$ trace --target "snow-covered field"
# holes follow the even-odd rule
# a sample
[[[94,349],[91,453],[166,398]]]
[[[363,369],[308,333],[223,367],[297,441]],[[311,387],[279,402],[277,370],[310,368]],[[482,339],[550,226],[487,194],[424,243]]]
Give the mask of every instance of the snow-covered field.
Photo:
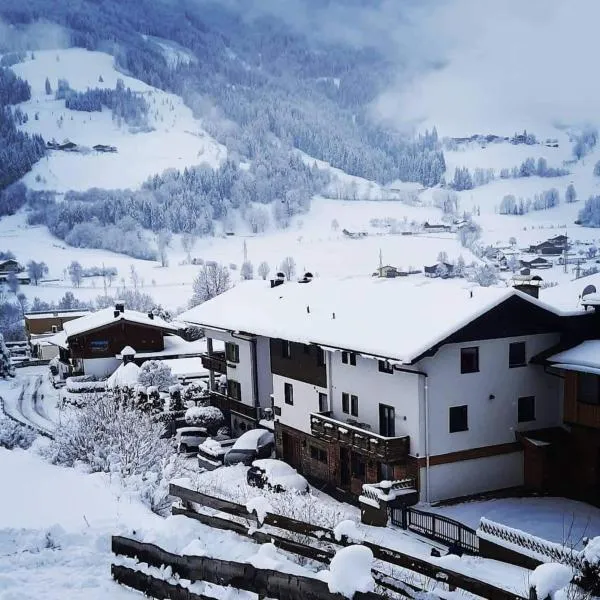
[[[29,118],[23,129],[28,132],[41,134],[45,140],[70,141],[89,148],[98,144],[117,146],[117,153],[50,151],[23,180],[32,189],[49,189],[58,191],[85,190],[93,187],[110,188],[138,188],[149,176],[170,168],[182,168],[205,162],[214,167],[226,158],[226,150],[203,130],[201,122],[194,118],[191,111],[178,96],[164,92],[117,71],[113,64],[113,56],[100,52],[92,52],[76,48],[39,51],[13,67],[16,74],[29,82],[32,89],[32,99],[20,105],[21,110],[27,113]],[[122,79],[126,87],[143,94],[150,106],[149,120],[154,131],[131,133],[126,123],[120,126],[112,120],[111,111],[105,108],[102,112],[84,112],[65,109],[64,100],[55,100],[53,95],[45,95],[46,76],[55,93],[58,79],[66,79],[73,90],[82,92],[95,87],[114,89],[118,79]]]

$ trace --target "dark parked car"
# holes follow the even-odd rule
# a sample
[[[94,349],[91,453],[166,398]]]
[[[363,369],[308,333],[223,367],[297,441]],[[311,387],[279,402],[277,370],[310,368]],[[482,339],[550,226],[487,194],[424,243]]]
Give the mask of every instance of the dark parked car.
[[[247,482],[249,485],[261,488],[267,488],[275,492],[295,491],[301,493],[306,493],[310,490],[307,480],[292,467],[285,462],[275,459],[260,459],[253,462],[247,473]]]
[[[261,458],[269,458],[274,450],[275,442],[273,433],[265,429],[254,429],[244,433],[237,439],[232,447],[224,456],[224,465],[232,465],[240,463],[250,466],[254,460]]]

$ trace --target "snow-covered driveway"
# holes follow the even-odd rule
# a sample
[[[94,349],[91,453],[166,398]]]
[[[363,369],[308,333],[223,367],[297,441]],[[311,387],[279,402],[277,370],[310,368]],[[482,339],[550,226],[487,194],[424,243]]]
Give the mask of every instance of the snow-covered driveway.
[[[39,430],[51,435],[56,426],[56,419],[58,395],[49,382],[47,366],[40,367],[28,367],[16,369],[16,378],[0,382],[0,396],[3,400],[4,411],[11,417],[25,424],[30,425]]]

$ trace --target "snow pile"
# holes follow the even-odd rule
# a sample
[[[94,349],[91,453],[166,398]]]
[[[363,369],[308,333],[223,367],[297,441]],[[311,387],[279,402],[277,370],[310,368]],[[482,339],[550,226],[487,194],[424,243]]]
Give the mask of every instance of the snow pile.
[[[268,482],[271,486],[279,486],[288,491],[294,490],[300,492],[306,492],[309,488],[307,480],[292,467],[283,461],[275,459],[259,459],[253,461],[253,465],[264,471]]]
[[[600,536],[595,537],[588,541],[582,553],[585,560],[591,565],[600,565]]]
[[[282,572],[307,576],[312,575],[306,569],[291,561],[277,551],[276,546],[272,543],[267,543],[261,545],[257,553],[246,561],[258,569],[272,570]]]
[[[557,598],[556,593],[569,585],[573,576],[572,570],[567,566],[557,563],[547,563],[539,566],[533,571],[530,580],[530,585],[536,589],[537,596],[540,600],[544,600],[548,597],[552,599]]]
[[[207,438],[199,447],[199,451],[200,451],[211,456],[217,457],[221,456],[225,454],[228,448],[224,448],[218,441],[212,438]]]
[[[342,537],[345,537],[353,541],[359,541],[364,539],[364,534],[360,530],[356,522],[351,520],[343,520],[335,526],[334,530],[333,530],[336,541],[341,541]]]
[[[275,513],[271,505],[265,497],[261,496],[257,496],[248,500],[245,505],[248,512],[251,513],[255,513],[258,519],[260,525],[262,525],[267,514],[270,513]]]
[[[140,367],[133,362],[130,362],[126,364],[121,364],[106,382],[106,386],[108,389],[121,388],[127,387],[132,388],[136,387],[138,383],[138,378],[140,371]]]
[[[330,593],[339,593],[351,600],[356,592],[371,592],[374,588],[374,582],[371,572],[373,557],[372,550],[363,546],[355,545],[344,548],[337,551],[330,564],[329,570],[319,572],[318,577],[327,583]]]
[[[181,554],[185,556],[206,556],[206,548],[202,542],[198,539],[194,539],[186,546],[182,549]]]

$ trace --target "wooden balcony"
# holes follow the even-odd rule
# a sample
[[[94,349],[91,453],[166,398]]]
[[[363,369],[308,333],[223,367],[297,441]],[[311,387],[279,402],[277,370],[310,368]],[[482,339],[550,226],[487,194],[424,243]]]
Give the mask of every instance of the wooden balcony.
[[[226,363],[224,352],[218,352],[211,355],[205,354],[201,355],[202,364],[204,368],[220,374],[227,374],[227,361]]]
[[[311,431],[313,436],[328,442],[334,442],[368,456],[386,462],[393,462],[406,460],[410,449],[410,436],[394,437],[385,437],[364,428],[333,419],[326,413],[311,413]]]
[[[257,408],[243,403],[228,396],[215,391],[210,391],[210,401],[211,405],[216,407],[225,413],[230,412],[238,413],[239,414],[250,419],[257,420]]]

